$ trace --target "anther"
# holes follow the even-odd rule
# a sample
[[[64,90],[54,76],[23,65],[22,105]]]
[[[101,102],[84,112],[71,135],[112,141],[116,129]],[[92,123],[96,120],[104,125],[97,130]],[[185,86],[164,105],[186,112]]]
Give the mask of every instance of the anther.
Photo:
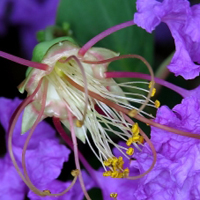
[[[78,169],[73,170],[71,171],[71,175],[75,177],[76,175],[76,178],[79,174],[80,173]]]
[[[115,198],[119,195],[116,193],[111,193],[110,196],[111,198]]]
[[[78,126],[80,129],[83,125],[84,124],[83,121],[79,120],[76,120],[75,124],[77,128]]]
[[[158,108],[160,107],[160,103],[157,99],[154,103],[155,107]]]
[[[51,194],[50,190],[46,189],[47,190],[43,190],[43,191],[45,194],[47,196]]]
[[[131,130],[132,130],[133,135],[138,135],[139,133],[139,128],[138,123],[134,123]]]
[[[136,114],[137,116],[137,110],[133,109],[129,111],[128,115],[133,118]]]
[[[134,152],[134,150],[131,146],[126,152],[126,154],[132,156]]]

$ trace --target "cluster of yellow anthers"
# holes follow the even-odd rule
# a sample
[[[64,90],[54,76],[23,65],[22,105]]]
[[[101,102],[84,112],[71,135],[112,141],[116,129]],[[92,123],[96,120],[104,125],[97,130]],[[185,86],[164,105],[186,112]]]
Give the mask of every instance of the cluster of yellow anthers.
[[[158,108],[160,107],[160,103],[157,99],[154,103],[155,107]],[[151,95],[152,98],[154,96],[156,92],[156,88],[153,88]],[[150,82],[149,85],[149,90],[152,86],[152,82]]]
[[[116,158],[118,157],[111,157],[113,158],[109,158],[103,162],[105,166],[110,168],[110,170],[103,173],[103,176],[109,176],[113,178],[123,178],[128,177],[129,173],[129,169],[127,168],[125,169],[123,168],[124,162],[122,157]],[[139,144],[143,143],[144,139],[143,138],[139,133],[139,128],[138,123],[135,123],[132,128],[132,137],[129,138],[126,143],[128,147],[129,146],[133,143],[139,143]],[[127,149],[126,154],[130,156],[132,156],[134,152],[134,148],[131,147]]]
[[[104,161],[104,164],[105,166],[110,168],[112,170],[104,172],[103,175],[104,176],[111,176],[113,178],[121,178],[128,177],[129,173],[129,169],[128,168],[124,169],[123,170],[124,161],[122,157],[116,158],[118,157],[112,157],[114,158],[110,158]]]

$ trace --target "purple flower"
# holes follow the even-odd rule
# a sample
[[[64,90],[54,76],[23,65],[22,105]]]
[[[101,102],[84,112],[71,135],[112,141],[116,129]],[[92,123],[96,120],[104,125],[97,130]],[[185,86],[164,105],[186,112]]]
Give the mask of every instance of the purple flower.
[[[166,23],[171,32],[175,42],[176,50],[174,55],[169,66],[168,67],[171,72],[175,73],[176,76],[180,75],[187,79],[192,79],[199,75],[200,69],[200,65],[193,63],[195,62],[200,63],[200,57],[198,56],[200,53],[200,30],[199,28],[200,24],[199,20],[200,16],[200,4],[190,7],[188,0],[163,0],[161,3],[156,0],[137,0],[137,12],[134,16],[134,22],[139,26],[143,28],[148,32],[151,32],[162,22]]]
[[[65,183],[60,181],[56,180],[60,173],[64,162],[68,161],[68,159],[70,152],[64,145],[59,144],[59,140],[56,136],[55,132],[46,122],[41,122],[37,127],[30,141],[30,143],[26,152],[26,165],[29,177],[32,183],[38,188],[42,190],[49,189],[56,193],[62,192],[68,185],[69,187],[70,182]],[[0,186],[1,184],[0,193],[0,200],[12,200],[14,196],[16,200],[22,200],[27,193],[30,199],[34,200],[43,198],[32,193],[21,179],[16,170],[8,154],[6,154],[4,158],[0,159]],[[7,133],[10,119],[13,112],[17,107],[21,101],[20,99],[9,100],[4,98],[0,98],[0,121]],[[22,119],[21,116],[17,123],[14,131],[13,144],[13,151],[17,162],[19,166],[21,171],[23,171],[21,163],[22,151],[23,145],[25,141],[28,134],[20,135],[21,131],[21,123]],[[56,197],[48,197],[47,200],[54,199],[71,199],[67,196],[77,199],[83,199],[83,194],[81,191],[80,185],[77,181],[76,188],[72,189],[65,195],[58,198]],[[86,188],[90,189],[94,184],[84,171],[83,173],[86,181]]]

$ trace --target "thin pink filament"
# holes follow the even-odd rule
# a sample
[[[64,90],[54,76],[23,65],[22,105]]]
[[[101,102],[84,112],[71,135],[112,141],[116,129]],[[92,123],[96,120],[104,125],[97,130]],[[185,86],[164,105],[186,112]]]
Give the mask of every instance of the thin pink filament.
[[[49,67],[47,64],[39,63],[27,60],[13,55],[0,51],[0,57],[2,57],[17,63],[25,66],[31,67],[42,70],[47,71]]]
[[[10,124],[8,132],[8,150],[12,161],[14,166],[16,169],[19,175],[26,184],[29,185],[29,184],[26,179],[25,179],[18,166],[14,155],[13,153],[12,144],[12,138],[14,129],[17,121],[21,113],[27,105],[31,102],[38,91],[41,85],[42,81],[42,79],[41,79],[36,88],[34,92],[23,101],[18,107],[13,114],[11,118]]]
[[[151,76],[150,75],[137,72],[124,72],[115,71],[113,72],[106,72],[104,73],[106,78],[136,78],[145,79],[150,81],[151,80]],[[182,96],[183,97],[189,96],[190,91],[187,90],[173,84],[159,78],[154,77],[155,82],[172,90],[176,92]]]
[[[86,189],[85,186],[82,175],[79,161],[79,157],[78,150],[77,146],[78,146],[75,133],[74,127],[72,114],[68,108],[67,106],[67,108],[68,114],[70,126],[71,133],[73,144],[74,153],[75,161],[76,168],[78,169],[80,173],[79,175],[79,179],[82,190],[83,191],[85,196],[87,200],[91,200],[91,199],[88,194]]]
[[[79,50],[78,55],[80,56],[84,56],[85,54],[88,50],[90,48],[99,41],[109,35],[121,29],[134,25],[135,24],[132,20],[130,21],[129,21],[119,24],[108,29],[102,32],[93,38],[89,41]]]

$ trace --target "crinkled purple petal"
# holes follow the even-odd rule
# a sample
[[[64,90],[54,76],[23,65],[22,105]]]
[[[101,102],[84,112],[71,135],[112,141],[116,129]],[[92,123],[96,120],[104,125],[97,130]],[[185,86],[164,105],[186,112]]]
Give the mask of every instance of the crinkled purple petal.
[[[17,173],[17,172],[12,163],[10,160],[9,155],[6,155],[4,158],[0,159],[0,186],[1,184],[0,191],[0,199],[3,200],[14,200],[12,199],[19,200],[23,200],[25,196],[25,195],[28,191],[28,189]]]
[[[186,79],[190,79],[194,78],[199,75],[200,69],[200,65],[193,63],[196,62],[200,64],[200,56],[199,58],[200,50],[200,31],[199,27],[200,9],[200,4],[190,7],[189,1],[185,0],[165,0],[161,2],[154,0],[150,1],[146,0],[137,0],[137,12],[134,16],[134,22],[139,26],[145,29],[146,31],[151,32],[155,29],[157,25],[163,22],[167,24],[170,30],[175,43],[176,49],[175,53],[168,68],[172,72],[177,76],[180,75]]]
[[[79,181],[77,181],[73,187],[67,193],[62,196],[56,197],[45,197],[45,200],[82,200],[84,196]],[[69,186],[71,182],[67,182],[65,183],[57,180],[53,180],[53,181],[47,184],[40,187],[41,190],[48,189],[52,192],[50,193],[59,193],[63,191]],[[83,179],[87,190],[88,190],[95,186],[94,181],[89,177],[85,171],[82,171]],[[37,195],[31,191],[28,193],[28,197],[32,200],[43,200],[44,198]]]
[[[21,100],[17,98],[13,99],[15,100],[8,99],[1,97],[0,100],[0,113],[1,113],[0,117],[0,121],[6,132],[7,133],[9,125],[9,122],[12,115],[21,102]],[[50,125],[43,121],[44,122],[39,123],[35,130],[32,138],[28,147],[29,149],[34,148],[36,148],[38,144],[38,142],[47,139],[55,139],[56,141],[56,136],[55,131]],[[22,115],[21,115],[18,120],[14,130],[13,139],[13,143],[14,145],[22,148],[28,135],[28,133],[26,133],[23,135],[19,134],[21,133],[21,129]]]
[[[31,180],[36,187],[41,187],[39,186],[44,185],[50,182],[58,177],[61,171],[64,162],[68,161],[68,159],[70,152],[64,145],[59,144],[58,140],[47,139],[43,141],[38,141],[38,145],[35,149],[27,150],[26,155],[26,164],[28,172],[28,174]],[[21,161],[22,149],[21,149],[17,147],[13,146],[13,151],[16,157],[16,159]]]

